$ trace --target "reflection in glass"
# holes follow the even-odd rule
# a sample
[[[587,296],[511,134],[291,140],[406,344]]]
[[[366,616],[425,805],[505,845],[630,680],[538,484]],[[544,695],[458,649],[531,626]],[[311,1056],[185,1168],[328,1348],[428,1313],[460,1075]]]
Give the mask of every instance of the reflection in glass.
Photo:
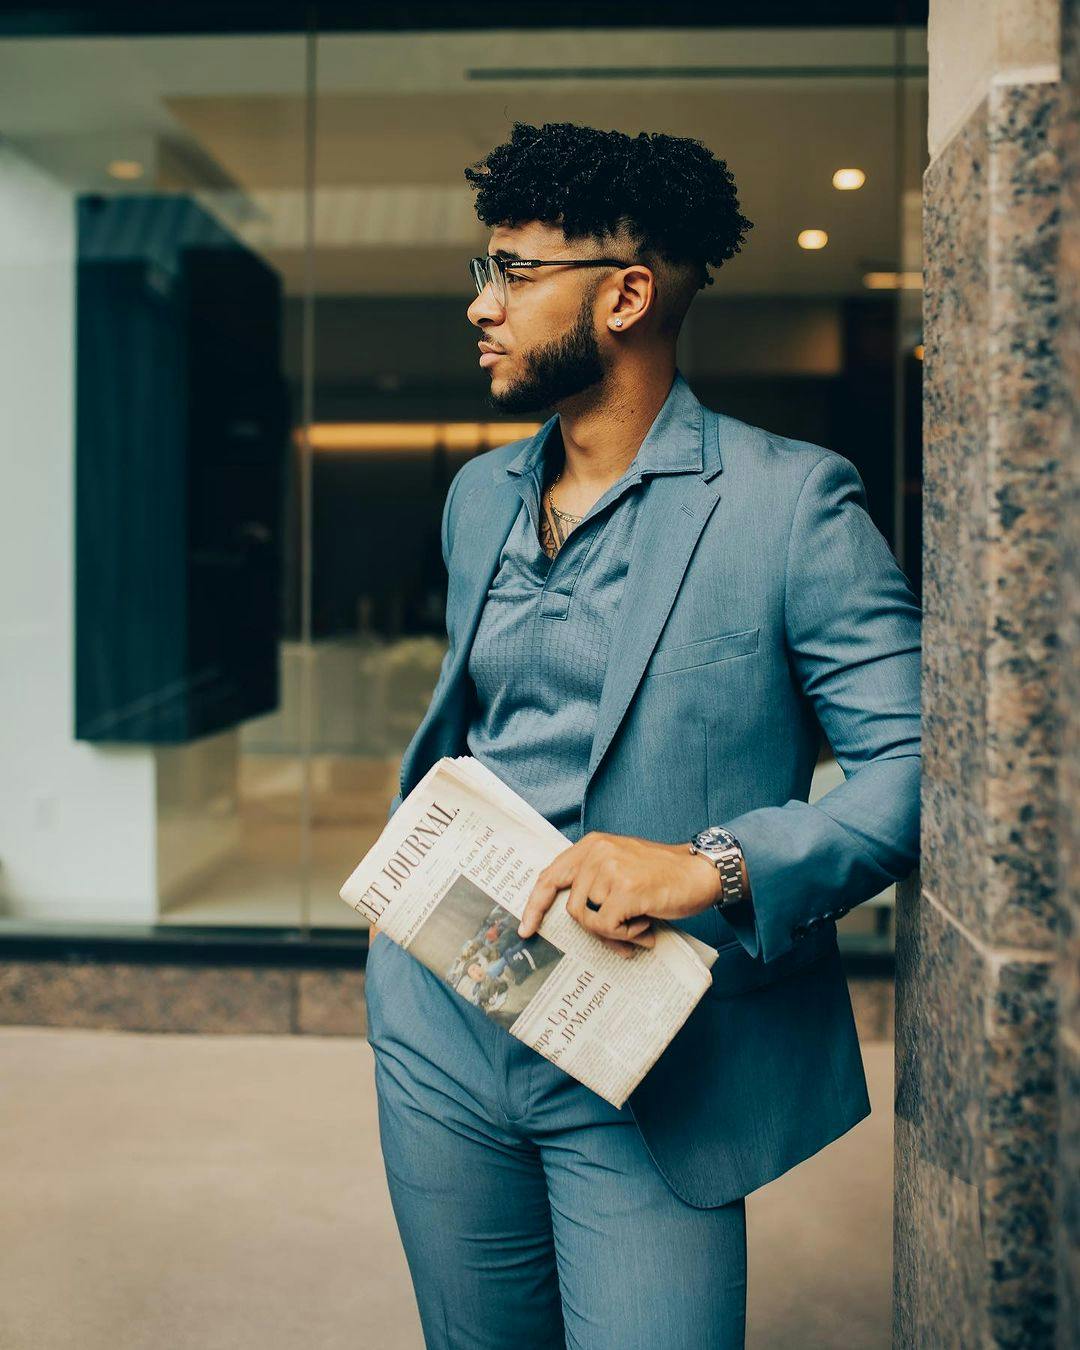
[[[22,766],[4,849],[2,912],[16,918],[344,927],[359,922],[336,892],[385,821],[403,751],[427,706],[446,644],[440,517],[448,484],[465,459],[531,433],[547,414],[514,424],[492,418],[467,309],[476,291],[465,267],[489,247],[462,170],[507,137],[513,121],[560,121],[698,137],[729,162],[754,229],[752,244],[694,301],[680,340],[678,363],[704,403],[748,422],[839,450],[859,467],[873,516],[918,587],[920,345],[918,224],[925,145],[925,29],[593,29],[545,34],[540,68],[535,33],[512,30],[0,42],[0,338],[5,360],[5,481],[20,504],[4,543],[20,669],[5,722],[0,760]],[[111,300],[93,295],[110,267],[127,277]],[[836,190],[832,175],[857,167],[865,178],[858,190]],[[799,249],[800,230],[825,230],[827,248]],[[109,247],[91,267],[92,212]],[[837,767],[825,748],[815,795]],[[844,927],[874,920],[861,906]]]

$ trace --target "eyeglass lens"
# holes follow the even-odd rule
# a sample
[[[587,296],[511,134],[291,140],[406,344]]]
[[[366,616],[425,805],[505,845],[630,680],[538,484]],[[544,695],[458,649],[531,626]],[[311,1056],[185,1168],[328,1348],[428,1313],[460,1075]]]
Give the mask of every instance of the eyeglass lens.
[[[502,273],[495,259],[490,256],[486,259],[479,258],[472,260],[472,271],[478,294],[482,293],[485,286],[490,282],[495,299],[502,306],[505,301],[505,292]]]

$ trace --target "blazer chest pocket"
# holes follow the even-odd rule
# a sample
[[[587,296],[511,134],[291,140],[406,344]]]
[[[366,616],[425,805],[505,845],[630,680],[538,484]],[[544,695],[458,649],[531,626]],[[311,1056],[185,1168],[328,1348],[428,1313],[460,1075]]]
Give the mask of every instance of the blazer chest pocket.
[[[662,646],[656,649],[646,671],[646,676],[650,677],[693,668],[728,658],[753,653],[758,647],[759,627],[714,636],[672,646]]]

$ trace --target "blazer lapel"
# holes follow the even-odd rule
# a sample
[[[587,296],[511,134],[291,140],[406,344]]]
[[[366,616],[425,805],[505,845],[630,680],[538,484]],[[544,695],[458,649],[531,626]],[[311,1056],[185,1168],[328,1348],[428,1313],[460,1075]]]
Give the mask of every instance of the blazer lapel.
[[[699,537],[721,494],[715,476],[720,470],[718,458],[706,455],[705,475],[692,472],[651,478],[641,504],[630,560],[612,632],[607,667],[601,693],[585,786],[585,793],[617,731],[637,689],[679,589],[684,574]],[[706,409],[706,430],[713,426],[712,414]]]
[[[447,627],[453,631],[455,646],[453,660],[434,693],[425,716],[402,760],[400,786],[405,795],[439,757],[463,754],[468,723],[468,657],[488,591],[496,573],[499,556],[522,503],[516,480],[501,473],[466,496],[454,525],[455,546],[454,579],[447,601]]]

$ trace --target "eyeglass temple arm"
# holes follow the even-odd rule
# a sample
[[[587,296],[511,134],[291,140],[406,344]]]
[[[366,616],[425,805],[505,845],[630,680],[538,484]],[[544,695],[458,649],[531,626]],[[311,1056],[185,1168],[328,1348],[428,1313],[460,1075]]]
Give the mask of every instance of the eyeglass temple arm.
[[[497,259],[498,264],[503,268],[520,268],[556,265],[571,267],[585,267],[603,265],[628,266],[633,264],[618,259],[608,258],[575,260],[529,260]]]
[[[541,266],[556,266],[583,267],[603,265],[629,266],[634,264],[619,259],[607,258],[576,260],[558,260],[510,259],[498,258],[492,255],[478,257],[472,261],[486,267],[490,266],[492,262],[502,270],[509,268],[531,268]]]

